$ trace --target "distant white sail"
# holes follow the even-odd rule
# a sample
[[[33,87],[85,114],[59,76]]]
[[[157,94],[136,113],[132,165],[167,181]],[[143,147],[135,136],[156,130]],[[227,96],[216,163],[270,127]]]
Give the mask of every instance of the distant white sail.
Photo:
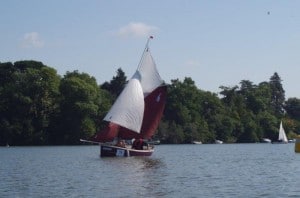
[[[284,142],[288,142],[288,140],[284,129],[282,125],[282,121],[281,120],[279,131],[279,135],[278,140]]]
[[[134,78],[131,78],[128,83],[115,102],[108,113],[105,117],[104,120],[115,123],[119,125],[139,133],[141,128],[143,118],[144,108],[144,97],[142,87],[139,80]]]

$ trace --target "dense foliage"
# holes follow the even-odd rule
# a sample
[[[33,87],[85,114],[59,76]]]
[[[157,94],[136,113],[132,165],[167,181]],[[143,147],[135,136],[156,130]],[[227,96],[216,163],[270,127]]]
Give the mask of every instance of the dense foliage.
[[[85,73],[79,73],[78,71],[68,72],[62,77],[57,74],[56,70],[36,61],[19,61],[14,63],[0,63],[0,145],[27,145],[78,144],[80,138],[88,138],[101,128],[103,118],[113,102],[127,82],[127,78],[122,69],[117,69],[117,75],[113,77],[111,81],[98,85],[95,78]],[[300,99],[296,98],[285,99],[285,92],[282,86],[280,76],[275,72],[268,81],[262,82],[257,85],[248,80],[242,80],[240,84],[232,87],[220,86],[220,95],[199,89],[191,78],[186,77],[183,81],[174,78],[168,88],[168,95],[166,107],[162,121],[154,138],[159,139],[164,143],[190,143],[195,140],[207,143],[212,143],[217,139],[227,142],[259,142],[263,138],[277,139],[279,122],[282,120],[289,138],[295,137],[300,129]]]

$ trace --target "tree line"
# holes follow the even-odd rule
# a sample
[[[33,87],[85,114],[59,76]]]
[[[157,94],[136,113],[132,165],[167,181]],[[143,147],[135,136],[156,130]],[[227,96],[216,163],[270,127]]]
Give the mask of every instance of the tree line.
[[[81,73],[77,71],[68,72],[63,76],[58,75],[56,70],[37,61],[18,61],[14,63],[8,62],[0,64],[0,145],[67,145],[80,144],[79,138],[89,138],[103,127],[103,118],[116,98],[124,87],[128,78],[120,67],[110,81],[99,85],[94,77],[86,73]],[[190,143],[196,140],[205,143],[211,143],[218,139],[228,143],[259,142],[263,138],[277,139],[279,124],[281,120],[289,138],[295,138],[300,129],[300,100],[296,98],[285,99],[285,92],[282,86],[280,76],[275,72],[268,81],[262,82],[257,85],[248,80],[242,80],[240,84],[232,87],[220,86],[220,94],[199,89],[191,78],[187,77],[182,81],[174,78],[168,86],[167,101],[162,121],[161,121],[154,139],[160,139],[162,143]]]

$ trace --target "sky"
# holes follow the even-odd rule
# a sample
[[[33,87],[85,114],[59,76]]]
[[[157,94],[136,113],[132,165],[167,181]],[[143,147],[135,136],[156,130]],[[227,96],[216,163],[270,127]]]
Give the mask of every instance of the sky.
[[[199,89],[216,93],[221,91],[220,86],[232,87],[239,84],[242,80],[248,80],[256,84],[269,80],[276,71],[281,79],[286,98],[295,97],[300,98],[299,82],[300,66],[300,0],[254,0],[248,1],[230,0],[119,0],[3,0],[0,3],[0,62],[14,62],[22,60],[35,60],[55,69],[61,77],[68,71],[76,70],[87,73],[96,78],[98,85],[111,80],[118,68],[122,68],[128,78],[132,76],[137,67],[147,40],[151,34],[154,38],[149,45],[158,69],[162,78],[168,83],[174,78],[183,81],[186,76],[192,78]]]

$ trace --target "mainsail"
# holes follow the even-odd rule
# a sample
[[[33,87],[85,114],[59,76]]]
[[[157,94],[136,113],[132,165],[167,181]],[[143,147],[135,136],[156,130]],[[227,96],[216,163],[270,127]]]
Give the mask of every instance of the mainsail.
[[[151,36],[147,42],[147,43],[138,67],[136,71],[107,114],[104,119],[104,120],[108,122],[107,126],[93,137],[93,141],[102,142],[112,141],[116,137],[127,139],[139,138],[148,139],[152,137],[156,130],[163,113],[166,97],[167,90],[158,72],[154,61],[149,49],[148,44]]]

